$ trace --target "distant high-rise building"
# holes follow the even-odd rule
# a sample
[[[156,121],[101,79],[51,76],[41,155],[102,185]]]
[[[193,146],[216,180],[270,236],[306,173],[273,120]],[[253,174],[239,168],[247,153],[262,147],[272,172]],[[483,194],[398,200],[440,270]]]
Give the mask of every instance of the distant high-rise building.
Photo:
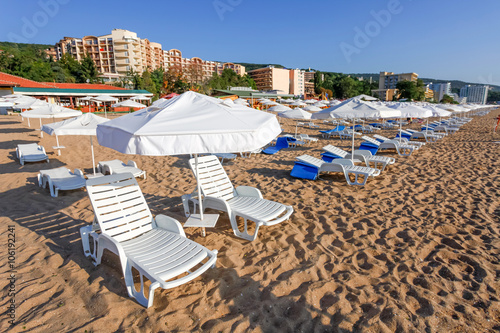
[[[468,103],[485,104],[486,104],[488,94],[489,86],[485,85],[467,85],[460,89],[460,97],[466,97]]]
[[[440,102],[443,98],[445,94],[451,96],[451,83],[429,83],[429,88],[434,91],[434,99],[436,102]]]
[[[289,93],[298,96],[303,96],[305,92],[304,76],[305,72],[303,70],[297,69],[291,69],[293,70],[289,70]]]
[[[415,73],[407,73],[395,74],[392,72],[380,72],[379,81],[379,89],[373,90],[372,89],[372,93],[377,95],[378,98],[382,100],[387,101],[393,100],[394,95],[396,95],[397,91],[396,86],[398,82],[403,81],[417,81],[419,75]]]

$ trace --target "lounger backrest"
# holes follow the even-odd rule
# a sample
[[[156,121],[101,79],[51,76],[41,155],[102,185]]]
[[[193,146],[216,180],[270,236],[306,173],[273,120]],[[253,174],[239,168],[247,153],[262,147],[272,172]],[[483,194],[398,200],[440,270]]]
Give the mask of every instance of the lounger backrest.
[[[44,170],[40,170],[40,174],[50,176],[48,177],[55,178],[61,178],[72,177],[73,175],[69,169],[65,167],[59,167],[59,168]]]
[[[380,142],[375,139],[372,138],[367,136],[362,136],[362,139],[375,145],[378,146],[380,145]]]
[[[131,239],[151,230],[153,218],[142,192],[134,176],[130,173],[122,173],[102,177],[98,177],[87,180],[86,185],[87,190],[97,221],[102,232],[121,242]]]
[[[223,199],[228,200],[234,197],[234,187],[217,157],[213,155],[198,157],[198,170],[200,187],[204,196],[210,196]],[[196,175],[195,157],[189,160],[190,166],[194,174]]]
[[[19,151],[26,155],[28,154],[39,153],[41,152],[40,146],[36,143],[32,143],[28,144],[18,144],[18,147]]]
[[[323,146],[323,151],[324,150],[335,155],[339,156],[343,158],[348,154],[347,152],[339,148],[332,145],[328,145],[324,147]]]
[[[283,148],[287,148],[289,147],[289,143],[288,145],[289,138],[293,140],[289,140],[291,141],[296,141],[296,139],[288,137],[279,137],[281,138],[277,138],[276,145],[276,147],[281,149]]]
[[[373,136],[377,139],[379,139],[385,141],[391,140],[389,138],[376,134]]]

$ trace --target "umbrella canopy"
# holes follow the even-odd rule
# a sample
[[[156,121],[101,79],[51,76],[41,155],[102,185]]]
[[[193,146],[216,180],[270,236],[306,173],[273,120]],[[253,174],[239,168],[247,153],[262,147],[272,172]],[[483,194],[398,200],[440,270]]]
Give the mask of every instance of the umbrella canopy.
[[[302,109],[310,112],[318,112],[322,110],[321,108],[313,105],[308,105]]]
[[[15,104],[14,108],[19,109],[32,109],[42,107],[49,105],[50,104],[46,102],[32,97],[27,96],[23,96],[12,101],[15,103]]]
[[[314,104],[319,101],[314,99],[308,99],[310,100],[306,100],[305,103],[308,104]]]
[[[92,161],[93,171],[95,175],[95,162],[93,145],[92,136],[95,136],[96,134],[97,125],[105,122],[110,120],[90,113],[87,113],[80,116],[70,119],[65,120],[63,121],[45,125],[42,126],[41,130],[51,135],[55,134],[56,136],[57,147],[60,147],[58,139],[58,136],[63,135],[86,135],[90,136],[90,140],[92,157]],[[60,154],[60,148],[59,151],[59,156]]]
[[[308,105],[307,104],[301,101],[296,101],[292,103],[289,105],[296,106],[300,106],[298,107],[304,106]]]
[[[73,117],[81,115],[83,113],[80,111],[71,109],[63,107],[53,104],[46,103],[42,107],[38,107],[35,109],[27,111],[21,113],[21,116],[27,118],[62,118]]]
[[[139,108],[143,108],[147,107],[147,106],[138,102],[136,102],[130,99],[123,101],[112,105],[112,107],[124,107]]]
[[[111,95],[101,95],[99,96],[93,97],[91,100],[99,102],[117,102],[118,100],[118,98],[110,96]]]
[[[300,108],[295,108],[297,109],[293,109],[282,112],[279,113],[278,116],[284,118],[293,119],[304,120],[311,119],[312,114]]]
[[[311,119],[312,114],[299,108],[295,108],[297,109],[292,109],[282,112],[279,113],[278,116],[283,118],[299,120],[306,120]],[[296,122],[295,133],[296,136],[297,134],[297,130],[298,122]]]
[[[248,105],[248,103],[245,99],[239,98],[235,99],[233,102],[236,104]]]
[[[90,113],[86,113],[77,117],[54,123],[43,125],[42,130],[50,135],[90,135],[95,136],[96,134],[97,125],[105,122],[110,120]]]
[[[364,94],[363,94],[356,96],[351,99],[362,99],[366,101],[377,101],[378,99],[374,97]]]
[[[114,119],[97,127],[97,137],[100,144],[126,154],[134,154],[156,156],[187,154],[214,153],[230,153],[255,150],[264,146],[280,134],[281,130],[276,116],[240,105],[228,106],[217,99],[189,91],[175,98],[148,108]]]
[[[400,111],[401,113],[401,117],[404,118],[426,118],[434,116],[431,110],[414,104],[408,103],[398,103],[396,104],[390,105],[389,108],[395,109]]]
[[[134,100],[144,100],[148,101],[151,100],[151,97],[143,96],[145,95],[137,95],[132,97],[129,99]]]
[[[272,106],[279,105],[279,103],[272,101],[266,101],[268,102],[264,102],[263,105],[268,106]]]
[[[400,117],[401,112],[384,106],[380,106],[360,100],[350,99],[339,104],[320,111],[312,115],[312,119],[319,119],[340,118],[349,119],[360,118],[371,119]]]
[[[290,110],[291,110],[291,108],[284,105],[277,105],[270,107],[268,110],[268,111],[279,112]]]

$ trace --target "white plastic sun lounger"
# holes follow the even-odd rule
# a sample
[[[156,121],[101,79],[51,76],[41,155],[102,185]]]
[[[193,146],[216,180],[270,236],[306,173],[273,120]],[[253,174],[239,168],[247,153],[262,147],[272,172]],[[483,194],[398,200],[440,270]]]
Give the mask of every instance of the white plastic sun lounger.
[[[57,197],[60,190],[72,190],[82,188],[86,186],[86,180],[83,173],[80,169],[75,169],[73,174],[69,169],[65,167],[58,168],[46,170],[40,170],[40,173],[38,175],[38,180],[39,186],[45,188],[48,184],[50,191],[51,197]]]
[[[427,133],[424,131],[419,131],[408,129],[406,129],[406,131],[411,133],[412,134],[411,138],[419,139],[423,138],[426,142],[435,142],[443,136],[440,136],[433,134],[429,131]]]
[[[410,156],[415,149],[415,146],[403,144],[400,144],[397,140],[393,140],[382,142],[379,141],[373,138],[366,136],[362,136],[362,139],[374,145],[378,146],[378,149],[395,149],[399,156]]]
[[[415,150],[417,150],[426,144],[424,142],[410,141],[405,138],[401,138],[390,139],[386,137],[381,135],[376,134],[372,136],[378,140],[382,140],[385,142],[396,141],[401,144],[407,145],[411,145],[415,147]]]
[[[49,159],[45,151],[44,147],[39,145],[35,143],[28,144],[18,144],[16,151],[17,158],[19,159],[21,165],[24,165],[25,162],[37,162],[46,160],[49,164]]]
[[[87,180],[87,191],[95,214],[94,225],[83,227],[80,230],[85,255],[94,258],[96,266],[100,264],[104,249],[111,251],[119,257],[127,291],[130,297],[135,298],[142,306],[149,307],[153,304],[154,293],[157,288],[169,289],[191,281],[203,273],[211,267],[215,267],[217,250],[211,251],[199,244],[187,239],[182,227],[178,221],[165,215],[157,215],[154,219],[134,176],[130,173],[122,173],[108,176],[94,178]],[[135,290],[132,269],[136,269],[140,276],[140,291]],[[151,282],[147,298],[145,294],[144,281],[146,277]],[[90,237],[93,241],[93,252],[90,248]]]
[[[331,162],[326,162],[322,160],[312,156],[308,155],[302,155],[295,158],[300,162],[308,164],[318,168],[318,173],[327,172],[342,172],[344,175],[346,180],[349,185],[359,185],[364,186],[369,176],[373,177],[380,175],[381,170],[368,167],[357,166],[349,159],[336,159]],[[351,182],[350,175],[354,175],[354,181]]]
[[[144,181],[146,178],[146,171],[142,170],[138,168],[136,162],[129,160],[126,165],[120,160],[116,159],[116,160],[105,161],[99,162],[97,167],[98,171],[104,175],[108,174],[125,173],[132,173],[136,177],[143,177]]]
[[[379,156],[372,155],[370,151],[364,150],[355,150],[353,156],[355,159],[359,159],[365,163],[367,167],[372,167],[381,171],[383,171],[387,165],[391,165],[395,163],[395,159],[393,157]],[[351,158],[351,154],[339,148],[332,145],[328,145],[322,148],[327,152],[342,157],[340,158],[349,159]]]
[[[293,212],[293,207],[272,201],[263,199],[261,192],[257,188],[246,186],[241,186],[234,188],[231,182],[217,157],[213,156],[204,156],[198,158],[198,168],[199,180],[203,198],[203,208],[210,208],[227,212],[235,235],[242,238],[252,241],[256,239],[260,226],[268,226],[277,224],[282,222],[288,220]],[[248,219],[256,223],[254,235],[248,234]],[[237,224],[237,219],[238,215],[244,219],[244,232],[240,231]],[[195,159],[190,159],[189,161],[192,171],[196,176]],[[189,198],[196,202],[193,195]]]

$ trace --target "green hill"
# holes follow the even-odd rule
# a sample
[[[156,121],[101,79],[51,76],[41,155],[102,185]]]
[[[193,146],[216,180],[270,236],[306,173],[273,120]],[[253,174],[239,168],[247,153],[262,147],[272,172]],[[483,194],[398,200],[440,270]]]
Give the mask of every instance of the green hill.
[[[2,50],[6,52],[11,53],[18,51],[22,51],[26,49],[29,49],[44,50],[48,48],[53,48],[54,46],[55,45],[41,44],[28,44],[20,43],[4,42],[0,42],[0,50]]]

